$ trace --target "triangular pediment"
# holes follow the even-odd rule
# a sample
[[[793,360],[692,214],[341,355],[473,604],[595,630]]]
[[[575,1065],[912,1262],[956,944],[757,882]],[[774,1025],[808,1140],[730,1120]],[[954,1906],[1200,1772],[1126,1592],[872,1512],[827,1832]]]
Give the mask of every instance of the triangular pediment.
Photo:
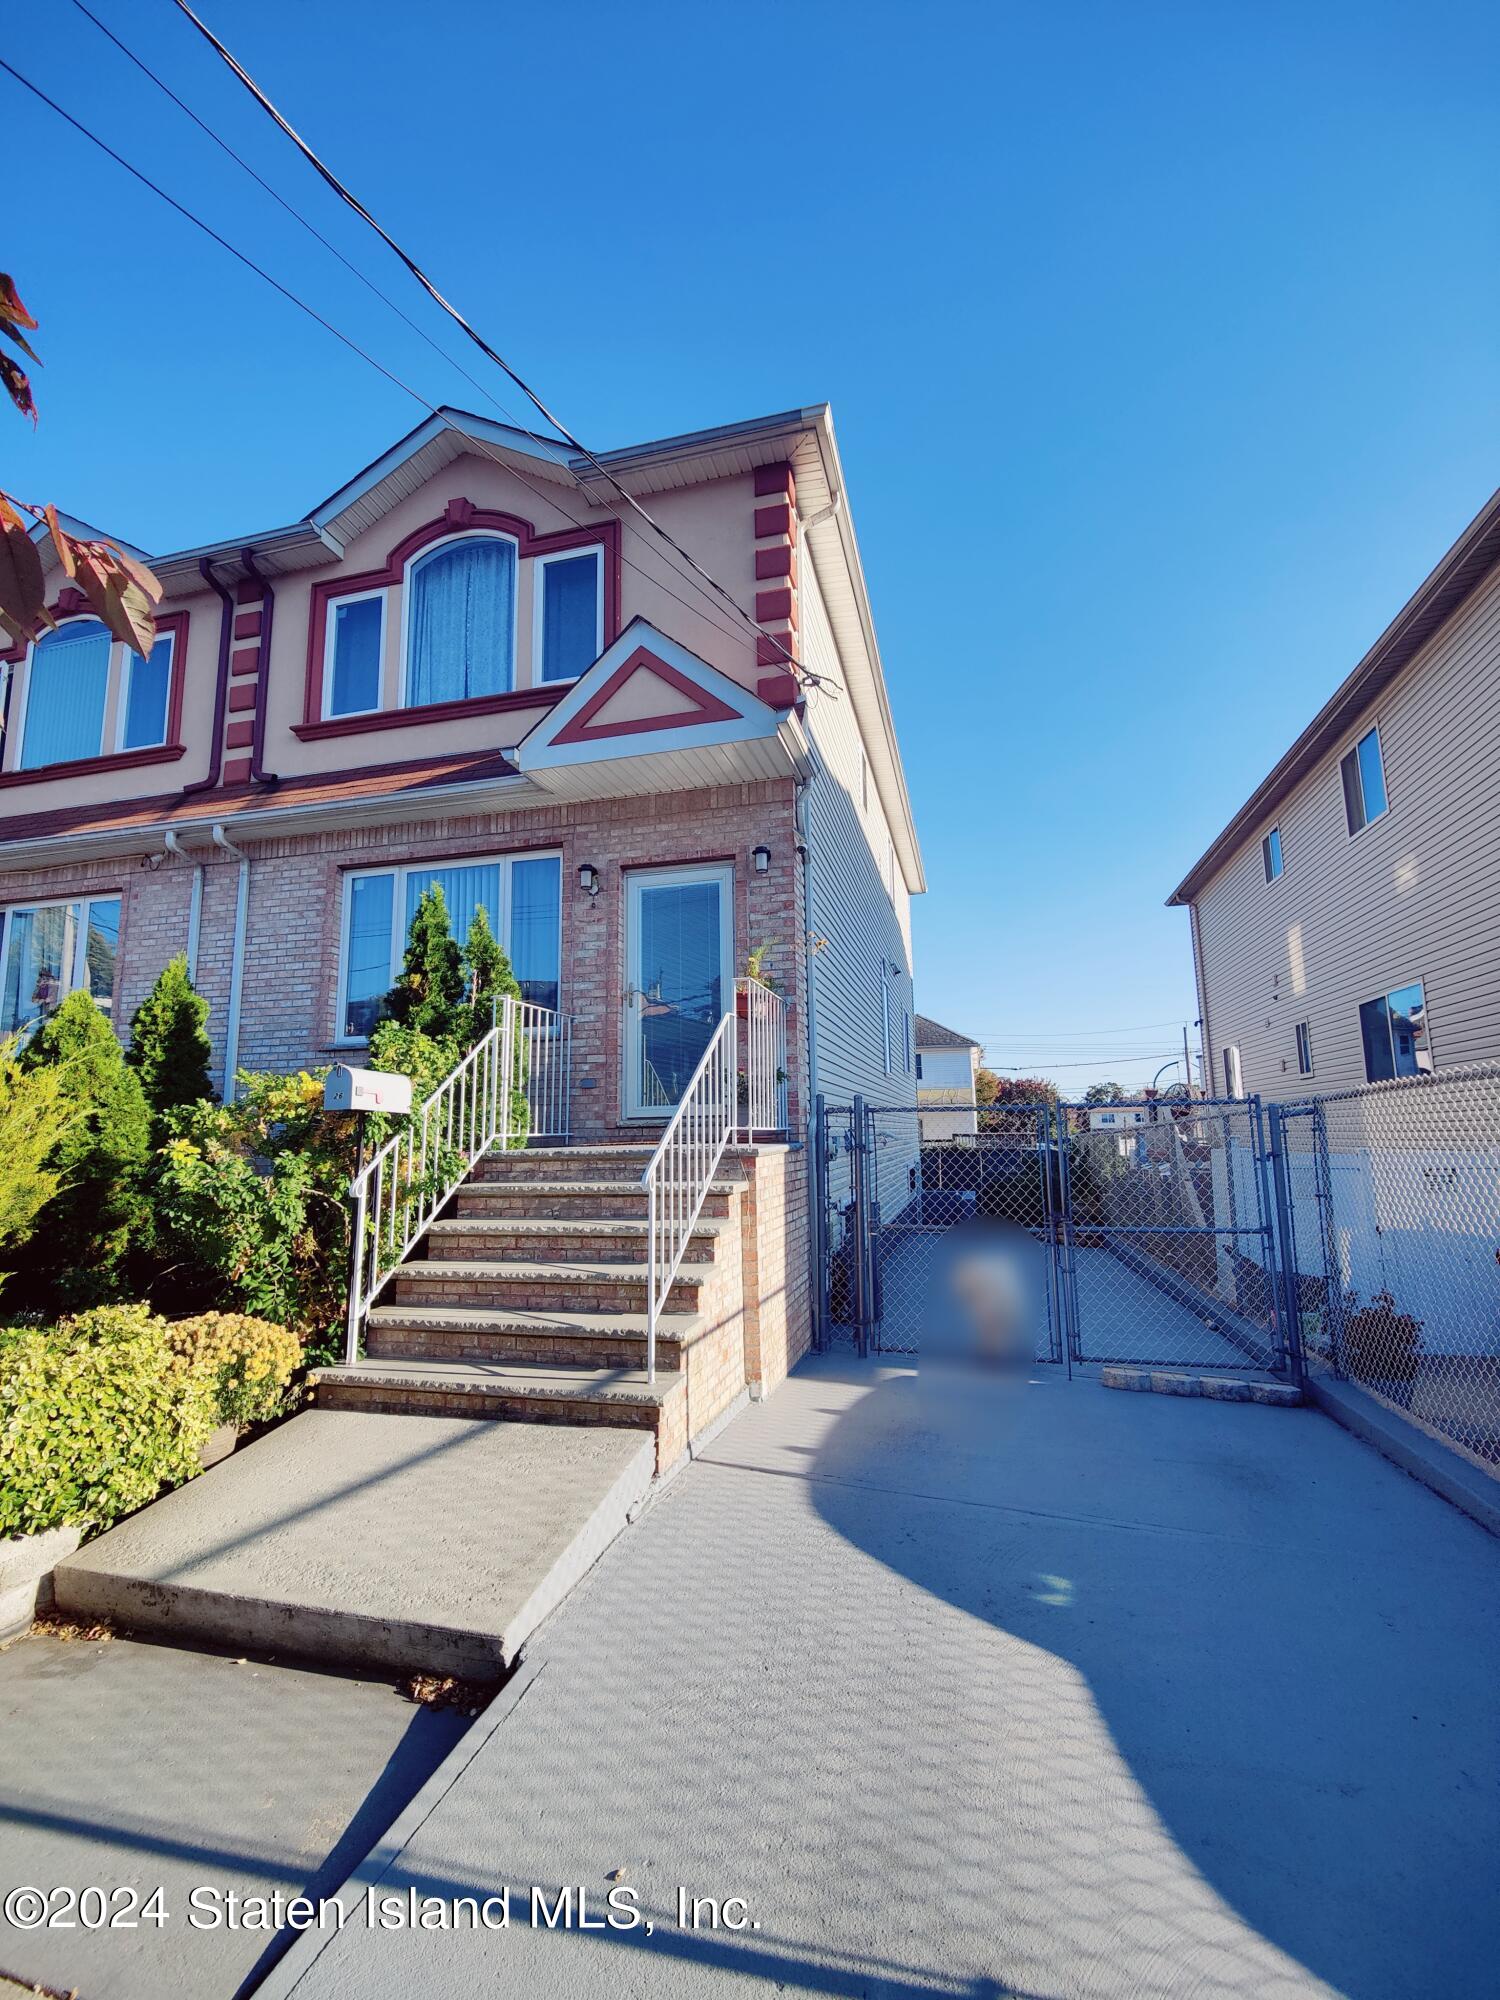
[[[733,743],[775,734],[782,717],[757,696],[640,618],[632,623],[525,738],[516,754],[520,770],[535,770],[566,763],[638,756],[660,751]]]

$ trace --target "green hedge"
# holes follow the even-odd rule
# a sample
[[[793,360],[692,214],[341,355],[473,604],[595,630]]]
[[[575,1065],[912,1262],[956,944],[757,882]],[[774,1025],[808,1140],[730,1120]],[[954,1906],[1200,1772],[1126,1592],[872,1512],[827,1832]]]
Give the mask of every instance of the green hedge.
[[[100,1306],[53,1327],[0,1329],[0,1537],[41,1532],[64,1523],[98,1529],[151,1500],[165,1486],[181,1483],[201,1470],[200,1448],[217,1421],[214,1372],[185,1366],[172,1353],[167,1322],[142,1305]]]

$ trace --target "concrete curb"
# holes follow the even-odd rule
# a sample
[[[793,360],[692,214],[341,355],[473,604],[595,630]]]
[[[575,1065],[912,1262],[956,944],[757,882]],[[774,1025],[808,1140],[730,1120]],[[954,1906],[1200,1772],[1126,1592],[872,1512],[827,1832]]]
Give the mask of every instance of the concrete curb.
[[[528,1670],[522,1662],[511,1680],[464,1735],[365,1856],[329,1894],[351,1909],[361,1900],[367,1888],[385,1877],[426,1819],[514,1711],[544,1669],[545,1661]],[[323,1950],[339,1933],[333,1930],[308,1929],[294,1934],[288,1947],[254,1988],[256,2000],[288,2000]]]
[[[1240,1378],[1114,1365],[1105,1365],[1100,1372],[1100,1385],[1111,1389],[1223,1401],[1290,1407],[1299,1406],[1303,1400],[1302,1392],[1290,1384],[1246,1380]]]
[[[1460,1510],[1493,1535],[1500,1537],[1500,1482],[1472,1466],[1351,1383],[1331,1378],[1309,1377],[1306,1393],[1311,1404]]]

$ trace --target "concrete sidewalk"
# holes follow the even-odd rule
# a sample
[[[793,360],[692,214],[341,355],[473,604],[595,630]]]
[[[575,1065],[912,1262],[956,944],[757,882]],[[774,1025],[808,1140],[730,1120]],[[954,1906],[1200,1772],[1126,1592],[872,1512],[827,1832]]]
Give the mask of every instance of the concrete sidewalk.
[[[1002,1406],[893,1371],[819,1365],[734,1424],[617,1545],[530,1646],[506,1715],[461,1771],[442,1772],[348,1890],[349,1924],[301,1939],[261,1991],[306,2000],[512,1994],[572,1996],[743,1994],[1133,1996],[1350,1994],[1356,2000],[1422,2000],[1491,1990],[1499,1957],[1496,1658],[1500,1656],[1500,1543],[1315,1412],[1111,1394],[1092,1382],[1041,1381]],[[392,1897],[517,1895],[508,1931],[370,1929],[354,1902],[369,1880]],[[522,1900],[529,1885],[584,1884],[594,1916],[618,1871],[656,1921],[654,1930],[532,1930]],[[754,1929],[680,1928],[673,1918],[679,1884],[692,1896],[746,1897]]]

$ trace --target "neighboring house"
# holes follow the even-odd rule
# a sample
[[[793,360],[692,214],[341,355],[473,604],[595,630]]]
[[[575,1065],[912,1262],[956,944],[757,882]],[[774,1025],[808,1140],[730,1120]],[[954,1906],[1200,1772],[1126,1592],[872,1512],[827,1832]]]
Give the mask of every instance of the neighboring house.
[[[60,573],[48,578],[59,630],[8,654],[8,716],[0,765],[0,1032],[27,1026],[83,985],[123,1028],[166,960],[183,951],[207,1000],[218,1078],[230,1090],[237,1067],[285,1070],[360,1058],[423,887],[440,881],[460,935],[483,903],[530,1001],[572,1018],[572,1067],[562,1124],[575,1140],[652,1139],[733,998],[749,949],[768,943],[767,972],[788,1002],[787,1124],[800,1142],[815,1092],[913,1103],[909,897],[923,888],[921,862],[830,415],[819,406],[585,459],[462,411],[434,416],[289,527],[149,558],[166,591],[149,660],[113,643]],[[797,1300],[808,1243],[805,1151],[791,1151],[779,1195]],[[758,635],[630,510],[609,479],[643,504],[763,628]],[[806,1345],[806,1306],[794,1305],[791,1354]]]
[[[1290,1097],[1500,1057],[1500,568],[1500,499],[1498,492],[1168,899],[1190,910],[1206,1075],[1211,1095]]]
[[[1116,1104],[1088,1107],[1088,1122],[1091,1130],[1122,1130],[1146,1124],[1149,1120],[1149,1113],[1145,1107]]]
[[[921,1140],[939,1141],[978,1133],[975,1081],[982,1046],[920,1013],[914,1019],[917,1096]]]

